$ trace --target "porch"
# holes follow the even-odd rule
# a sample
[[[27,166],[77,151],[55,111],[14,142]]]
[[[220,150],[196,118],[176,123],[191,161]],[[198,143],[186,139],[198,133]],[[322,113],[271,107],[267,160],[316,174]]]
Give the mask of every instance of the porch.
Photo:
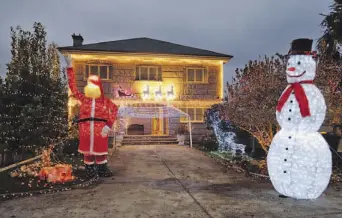
[[[189,123],[185,123],[190,131],[186,134],[189,135],[189,145],[192,146],[192,127],[189,115],[170,104],[152,103],[137,103],[133,104],[121,104],[118,111],[118,120],[116,132],[117,136],[122,139],[121,145],[135,144],[133,145],[141,144],[145,145],[158,144],[177,144],[176,136],[177,134],[177,129],[181,123],[180,118],[184,118]]]

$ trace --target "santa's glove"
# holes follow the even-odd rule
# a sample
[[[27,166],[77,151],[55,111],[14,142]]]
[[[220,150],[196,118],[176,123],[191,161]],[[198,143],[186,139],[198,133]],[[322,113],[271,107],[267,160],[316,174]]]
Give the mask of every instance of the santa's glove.
[[[72,66],[72,59],[70,54],[66,54],[68,55],[64,55],[64,58],[67,65],[67,68],[71,68]]]
[[[101,137],[106,137],[111,129],[110,127],[106,126],[104,127],[103,127],[101,135],[103,136]]]

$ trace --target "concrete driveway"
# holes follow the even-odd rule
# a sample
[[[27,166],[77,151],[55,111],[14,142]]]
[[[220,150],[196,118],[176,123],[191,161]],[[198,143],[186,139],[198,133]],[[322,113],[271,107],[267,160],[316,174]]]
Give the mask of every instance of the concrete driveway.
[[[272,217],[331,217],[341,217],[342,203],[341,187],[329,187],[325,193],[317,200],[309,201],[279,198],[269,182],[245,177],[243,173],[238,173],[231,170],[227,171],[223,166],[219,165],[213,160],[195,149],[191,150],[184,147],[174,146],[146,146],[142,147],[123,147],[118,150],[111,159],[110,164],[115,173],[115,177],[101,180],[99,185],[91,188],[75,190],[66,192],[42,195],[2,202],[0,206],[0,217],[62,217],[66,218],[77,217],[116,217],[120,218],[131,217],[192,217],[196,218],[209,217],[261,217],[265,218]]]

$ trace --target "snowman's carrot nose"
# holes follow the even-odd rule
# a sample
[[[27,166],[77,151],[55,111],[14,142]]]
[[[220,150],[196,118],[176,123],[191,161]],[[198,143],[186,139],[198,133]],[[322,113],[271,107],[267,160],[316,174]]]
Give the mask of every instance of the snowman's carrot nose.
[[[290,71],[295,71],[297,69],[295,67],[291,67],[286,70]]]

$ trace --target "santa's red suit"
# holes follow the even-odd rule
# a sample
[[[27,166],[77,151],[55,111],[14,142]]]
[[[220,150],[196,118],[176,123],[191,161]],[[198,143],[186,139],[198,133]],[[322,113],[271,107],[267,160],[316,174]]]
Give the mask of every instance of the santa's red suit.
[[[102,132],[105,126],[109,126],[105,128],[112,128],[113,124],[115,121],[117,113],[117,106],[109,99],[104,96],[102,85],[99,77],[95,78],[89,77],[87,81],[93,84],[99,86],[102,95],[98,98],[89,98],[80,92],[77,87],[75,81],[75,75],[72,67],[68,67],[67,70],[69,87],[74,97],[81,102],[80,109],[78,124],[79,128],[79,146],[78,151],[84,155],[84,163],[90,165],[95,163],[98,164],[103,164],[107,163],[108,145],[108,135],[103,136]]]

